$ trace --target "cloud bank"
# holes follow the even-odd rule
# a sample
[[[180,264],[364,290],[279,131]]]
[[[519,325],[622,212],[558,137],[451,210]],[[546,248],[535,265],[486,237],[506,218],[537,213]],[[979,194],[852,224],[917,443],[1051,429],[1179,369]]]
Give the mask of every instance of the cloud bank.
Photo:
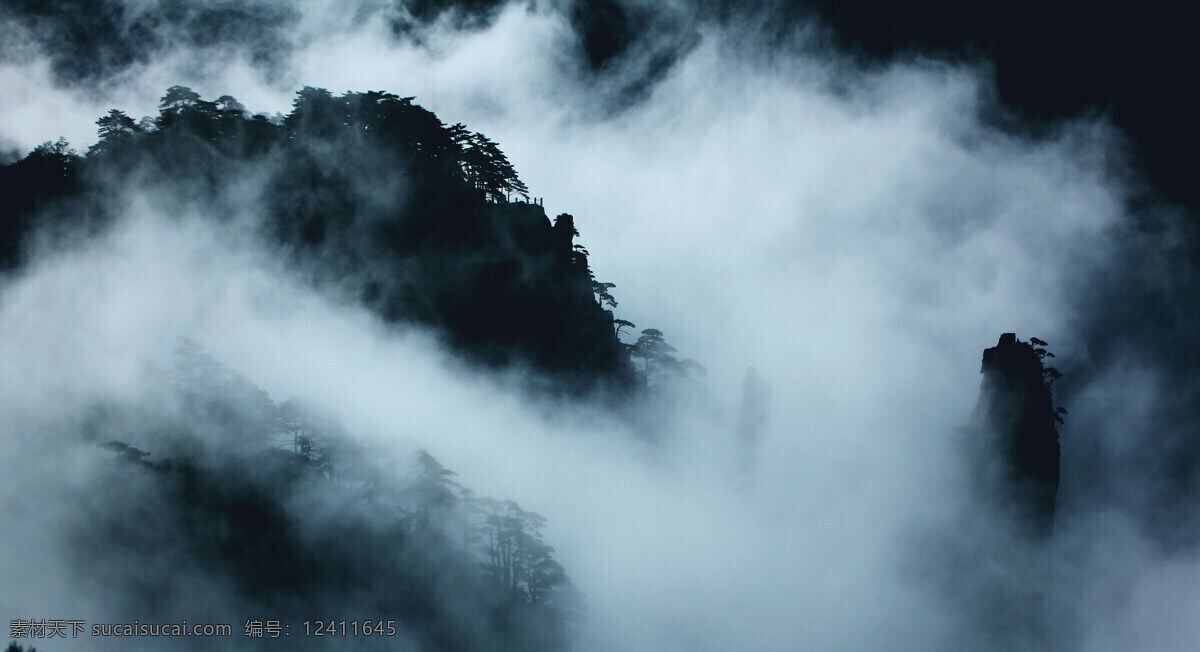
[[[154,399],[151,368],[164,363],[179,336],[192,337],[278,399],[296,395],[337,412],[347,426],[381,448],[427,449],[482,493],[509,496],[547,517],[546,535],[589,603],[583,650],[979,649],[1029,640],[1003,631],[1006,617],[960,601],[973,584],[1008,590],[1034,582],[1026,556],[1053,560],[1053,645],[1065,649],[1186,649],[1195,640],[1200,581],[1197,548],[1137,512],[1161,504],[1159,520],[1193,522],[1191,468],[1160,468],[1167,452],[1192,449],[1187,411],[1172,407],[1191,394],[1171,368],[1118,344],[1102,351],[1094,333],[1116,311],[1096,279],[1125,278],[1130,264],[1171,244],[1155,237],[1131,239],[1119,137],[1102,121],[1065,122],[1051,137],[1034,140],[999,133],[979,119],[992,96],[988,69],[949,61],[912,59],[864,70],[821,44],[819,29],[799,29],[787,39],[765,38],[761,18],[715,22],[679,9],[682,28],[646,35],[601,72],[588,72],[568,11],[514,3],[466,31],[448,17],[418,26],[419,41],[396,34],[393,9],[364,3],[354,12],[316,3],[288,16],[290,39],[266,65],[253,56],[255,38],[231,37],[227,56],[196,62],[215,45],[163,40],[116,73],[78,79],[56,72],[56,55],[32,39],[1,65],[0,138],[24,149],[65,134],[78,148],[92,142],[93,120],[115,105],[134,115],[153,114],[164,87],[186,83],[208,98],[231,93],[253,111],[286,112],[299,85],[395,92],[496,139],[550,213],[572,212],[599,279],[616,283],[617,316],[664,332],[675,347],[707,368],[704,392],[680,399],[655,448],[642,444],[627,423],[587,406],[545,408],[499,375],[475,375],[437,350],[429,333],[391,331],[341,298],[307,288],[249,237],[197,215],[168,218],[161,198],[132,193],[119,226],[99,239],[40,254],[31,267],[6,281],[2,296],[4,464],[14,472],[0,487],[7,522],[28,524],[5,551],[3,612],[105,618],[103,589],[78,590],[66,533],[79,516],[54,498],[89,481],[96,455],[67,437],[97,397],[137,406]],[[945,572],[941,560],[985,537],[959,520],[972,511],[954,442],[979,393],[978,359],[1001,331],[1049,340],[1065,374],[1084,377],[1060,399],[1073,414],[1062,431],[1063,483],[1055,542],[1046,550],[1018,550],[989,568]],[[749,365],[771,384],[771,402],[752,489],[734,491],[728,481],[743,373]],[[1148,425],[1171,419],[1171,440],[1157,443]],[[205,585],[202,605],[221,604],[224,587]],[[1151,267],[1148,284],[1185,282]],[[651,61],[665,50],[676,54],[668,66]]]

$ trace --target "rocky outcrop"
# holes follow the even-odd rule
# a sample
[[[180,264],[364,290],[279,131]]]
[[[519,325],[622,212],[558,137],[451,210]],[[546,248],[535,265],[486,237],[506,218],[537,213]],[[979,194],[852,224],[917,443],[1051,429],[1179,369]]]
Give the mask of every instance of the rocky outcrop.
[[[1060,469],[1060,446],[1056,423],[1061,422],[1060,411],[1053,406],[1051,385],[1059,375],[1057,371],[1043,364],[1043,359],[1051,355],[1042,347],[1045,343],[1035,338],[1027,342],[1019,341],[1013,333],[1001,334],[997,346],[984,350],[981,371],[983,378],[979,400],[974,410],[969,428],[969,451],[977,488],[986,499],[1023,531],[1034,536],[1048,536],[1053,528]]]

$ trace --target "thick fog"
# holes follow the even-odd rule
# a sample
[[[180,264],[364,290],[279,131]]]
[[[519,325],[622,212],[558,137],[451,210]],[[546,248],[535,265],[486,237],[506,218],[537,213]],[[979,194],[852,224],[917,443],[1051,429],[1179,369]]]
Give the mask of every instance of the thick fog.
[[[465,30],[448,15],[398,38],[386,11],[365,3],[353,10],[306,4],[253,46],[283,42],[266,62],[248,46],[164,42],[124,69],[80,79],[56,73],[54,56],[34,36],[14,37],[0,66],[0,141],[22,151],[65,135],[79,151],[95,141],[94,120],[111,108],[152,116],[165,87],[186,84],[207,98],[233,94],[252,112],[286,113],[299,87],[392,91],[497,140],[549,214],[572,213],[598,280],[613,282],[617,317],[663,331],[674,348],[707,368],[700,388],[670,399],[652,442],[630,421],[587,402],[544,404],[522,392],[521,373],[480,373],[438,348],[435,333],[391,328],[332,289],[313,290],[254,238],[255,173],[223,198],[237,213],[218,223],[195,207],[135,187],[120,194],[121,222],[101,236],[42,249],[0,288],[0,382],[3,542],[0,612],[9,618],[113,618],[103,582],[78,580],[77,503],[61,498],[92,481],[105,457],[74,435],[97,400],[144,410],[159,410],[157,376],[181,337],[190,338],[279,401],[296,396],[337,414],[348,431],[403,459],[425,448],[480,494],[508,497],[546,517],[545,536],[587,603],[582,650],[907,650],[1039,647],[1091,650],[1192,649],[1200,638],[1200,552],[1193,545],[1165,546],[1131,508],[1156,497],[1160,480],[1143,447],[1156,445],[1146,426],[1178,395],[1167,372],[1131,350],[1095,357],[1086,338],[1099,318],[1094,284],[1158,244],[1124,237],[1129,193],[1121,136],[1100,120],[1075,120],[1036,140],[1002,133],[979,118],[994,98],[988,66],[915,58],[864,68],[826,46],[821,26],[800,24],[782,39],[765,18],[711,22],[681,9],[599,70],[588,68],[571,24],[555,6],[509,6]],[[1052,542],[1000,551],[1004,525],[973,514],[959,436],[980,394],[980,353],[1006,331],[1047,340],[1061,372],[1081,376],[1066,399],[1059,519]],[[1048,639],[1005,631],[1022,627],[977,596],[1031,590],[1055,616]],[[738,420],[748,366],[770,387],[759,448],[739,466]],[[196,622],[238,613],[226,586],[196,576]],[[90,649],[84,640],[36,643],[39,650]]]

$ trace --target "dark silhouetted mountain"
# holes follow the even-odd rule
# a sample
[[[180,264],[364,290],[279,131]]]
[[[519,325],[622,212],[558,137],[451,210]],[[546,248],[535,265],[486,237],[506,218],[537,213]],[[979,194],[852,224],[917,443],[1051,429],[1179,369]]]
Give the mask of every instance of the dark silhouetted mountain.
[[[167,391],[155,407],[119,406],[93,410],[84,431],[127,437],[152,450],[148,452],[117,440],[100,445],[115,454],[91,483],[80,485],[74,499],[85,516],[72,525],[73,580],[99,586],[115,617],[168,622],[200,616],[220,622],[262,614],[291,625],[291,644],[299,649],[325,648],[329,641],[300,635],[303,620],[393,620],[398,636],[424,650],[564,650],[571,644],[571,628],[581,614],[580,599],[541,533],[546,519],[514,502],[477,497],[428,452],[416,451],[414,463],[405,465],[391,450],[369,447],[347,433],[335,418],[290,401],[279,404],[189,340],[183,342],[162,385]],[[354,649],[397,649],[395,637],[352,635]]]
[[[1051,386],[1061,375],[1055,368],[1043,366],[1043,358],[1053,355],[1044,350],[1045,343],[1033,337],[1029,342],[1018,341],[1014,333],[1002,334],[997,345],[984,351],[981,372],[984,376],[980,396],[967,431],[975,479],[985,498],[1018,526],[1037,536],[1047,536],[1052,532],[1060,474],[1060,447],[1056,423],[1062,423],[1063,408],[1054,408]]]
[[[94,230],[117,219],[112,208],[129,188],[160,199],[166,211],[189,206],[222,222],[252,212],[262,239],[316,286],[354,298],[389,322],[432,327],[454,351],[493,368],[525,365],[551,379],[544,387],[571,393],[604,388],[623,392],[637,381],[626,349],[616,336],[611,285],[595,281],[570,215],[562,214],[552,224],[495,141],[460,124],[449,126],[410,99],[379,91],[338,95],[307,86],[297,94],[292,112],[278,122],[251,115],[230,95],[209,102],[185,86],[168,88],[156,117],[136,121],[116,109],[97,120],[101,140],[83,157],[75,155],[63,142],[44,145],[25,158],[0,169],[0,187],[8,199],[0,209],[0,250],[9,269],[21,265],[36,234]]]
[[[1057,427],[1066,411],[1053,406],[1051,386],[1059,373],[1042,362],[1052,356],[1037,337],[1023,343],[1012,333],[1004,333],[996,345],[983,351],[981,392],[968,425],[960,430],[966,497],[953,519],[918,535],[922,548],[913,558],[912,575],[927,586],[959,620],[946,649],[1041,650],[1074,649],[1070,622],[1063,620],[1054,603],[1056,575],[1053,538],[1060,473],[1060,450]]]

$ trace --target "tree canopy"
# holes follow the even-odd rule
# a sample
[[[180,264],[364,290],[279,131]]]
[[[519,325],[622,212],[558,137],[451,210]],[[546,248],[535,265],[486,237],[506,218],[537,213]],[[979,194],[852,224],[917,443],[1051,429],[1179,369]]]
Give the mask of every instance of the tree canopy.
[[[247,201],[254,203],[261,236],[318,287],[339,287],[390,323],[412,323],[436,328],[448,347],[485,366],[529,365],[553,379],[541,385],[546,391],[576,393],[597,390],[615,397],[638,386],[629,353],[616,332],[629,321],[615,319],[614,285],[595,279],[571,215],[561,214],[551,223],[499,143],[459,122],[448,125],[411,98],[380,90],[337,94],[311,85],[297,91],[288,115],[253,114],[231,94],[209,101],[186,85],[167,88],[156,115],[137,119],[116,108],[96,120],[99,141],[81,157],[63,140],[42,145],[24,159],[0,168],[0,186],[11,199],[0,208],[0,263],[9,270],[21,265],[32,233],[45,228],[66,234],[83,225],[94,232],[115,221],[110,200],[124,192],[149,191],[172,200],[166,206],[191,207],[217,221],[240,212]]]
[[[103,530],[107,537],[91,540],[92,552],[116,567],[140,568],[144,565],[200,569],[230,585],[238,600],[280,618],[311,619],[313,611],[332,618],[328,606],[395,619],[427,649],[568,649],[581,602],[543,534],[547,519],[509,500],[476,497],[455,474],[425,449],[411,454],[412,465],[395,465],[390,450],[362,443],[338,424],[337,417],[292,400],[279,403],[192,340],[181,340],[163,386],[182,409],[153,414],[138,410],[95,410],[84,430],[112,433],[118,439],[94,442],[111,460],[101,476],[101,490],[80,498],[88,508],[85,528]],[[138,574],[110,576],[114,598],[146,619],[185,607],[186,591],[138,592]],[[139,506],[134,510],[99,509],[106,501]],[[80,572],[104,575],[107,571],[85,563]],[[187,582],[173,575],[156,581]],[[142,423],[157,423],[152,433]]]

